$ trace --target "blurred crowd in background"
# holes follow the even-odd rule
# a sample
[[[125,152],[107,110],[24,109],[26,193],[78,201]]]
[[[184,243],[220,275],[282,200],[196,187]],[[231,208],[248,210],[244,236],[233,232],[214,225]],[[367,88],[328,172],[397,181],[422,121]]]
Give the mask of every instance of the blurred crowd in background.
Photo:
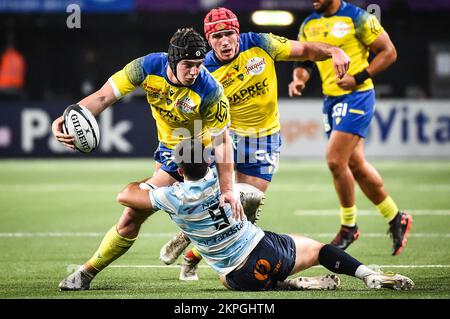
[[[114,73],[134,58],[156,51],[166,51],[169,37],[179,27],[192,26],[202,33],[203,16],[211,7],[224,6],[234,10],[238,15],[241,25],[241,32],[271,32],[296,40],[299,27],[305,17],[312,12],[311,0],[256,0],[238,1],[216,0],[167,0],[163,1],[143,0],[32,0],[28,1],[0,0],[0,100],[54,100],[61,99],[78,100],[97,89]],[[379,5],[382,24],[390,35],[398,51],[398,61],[387,71],[375,79],[378,96],[385,97],[422,99],[429,98],[444,98],[450,96],[450,36],[447,25],[450,9],[450,0],[378,0],[366,1],[350,1],[366,9],[371,4]],[[253,11],[262,9],[281,9],[290,11],[294,17],[292,24],[285,26],[266,26],[256,25],[251,18]],[[291,79],[292,63],[285,62],[277,67],[280,97],[287,97],[287,85]],[[304,95],[310,97],[321,97],[320,79],[316,71],[312,81]],[[79,27],[68,27],[68,20],[73,12],[67,9],[70,4],[78,4],[80,9]]]

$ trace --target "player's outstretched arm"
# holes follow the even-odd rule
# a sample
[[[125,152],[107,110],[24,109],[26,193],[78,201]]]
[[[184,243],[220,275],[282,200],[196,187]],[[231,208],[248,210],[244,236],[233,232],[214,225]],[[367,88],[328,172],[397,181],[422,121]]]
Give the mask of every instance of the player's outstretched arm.
[[[232,178],[234,171],[234,158],[233,148],[231,143],[231,139],[229,135],[228,128],[220,134],[214,137],[213,144],[214,144],[215,158],[219,179],[221,193],[220,200],[220,205],[223,206],[225,202],[229,203],[231,206],[234,218],[241,221],[245,215],[240,201],[235,198],[233,192],[233,183]]]
[[[89,109],[94,116],[98,115],[109,106],[116,102],[117,100],[112,87],[110,83],[106,82],[102,87],[102,88],[78,102],[78,104],[82,105]],[[53,121],[52,126],[52,132],[55,138],[61,143],[65,146],[71,149],[75,150],[74,141],[74,136],[63,133],[62,128],[64,121],[63,115]]]
[[[298,61],[298,60],[302,61],[306,60],[313,61],[321,61],[326,60],[330,58],[333,60],[333,64],[336,74],[339,79],[345,75],[349,68],[350,63],[350,59],[345,52],[341,49],[324,43],[316,42],[305,42],[295,41],[291,40],[291,51],[290,60]]]
[[[94,116],[97,116],[108,107],[115,103],[117,101],[117,97],[115,96],[114,91],[109,81],[107,81],[99,90],[86,97],[77,103],[84,106],[89,109]]]
[[[144,189],[139,186],[142,183],[138,182],[134,182],[127,185],[117,196],[117,202],[126,207],[129,207],[139,211],[140,210],[148,211],[154,210],[153,206],[150,199],[150,195],[151,189]]]

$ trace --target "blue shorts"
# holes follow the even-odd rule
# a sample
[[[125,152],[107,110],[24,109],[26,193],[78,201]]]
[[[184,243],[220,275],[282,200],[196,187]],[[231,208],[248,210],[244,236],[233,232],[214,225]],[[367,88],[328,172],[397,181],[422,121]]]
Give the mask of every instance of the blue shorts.
[[[323,119],[324,129],[329,138],[329,136],[333,130],[350,133],[365,138],[368,132],[370,123],[374,114],[375,104],[375,95],[374,90],[367,90],[369,91],[355,92],[345,95],[333,97],[334,96],[326,96],[324,100],[323,111]]]
[[[174,160],[173,150],[166,147],[163,143],[159,143],[158,147],[154,153],[154,160],[162,165],[160,169],[166,172],[178,181],[182,182],[184,180],[182,176],[177,172],[178,166]],[[213,154],[212,150],[211,162],[210,167],[214,167],[215,165]]]
[[[279,132],[266,136],[257,138],[245,137],[230,131],[230,135],[232,138],[234,150],[234,160],[236,164],[236,170],[241,173],[251,176],[259,177],[270,182],[278,167],[279,157],[279,150],[282,144],[281,136]]]
[[[227,283],[233,290],[252,291],[271,290],[276,288],[278,281],[284,281],[289,275],[295,265],[296,253],[295,241],[289,235],[282,235],[267,231],[265,231],[265,235],[251,253],[243,266],[239,269],[233,271],[226,276]]]

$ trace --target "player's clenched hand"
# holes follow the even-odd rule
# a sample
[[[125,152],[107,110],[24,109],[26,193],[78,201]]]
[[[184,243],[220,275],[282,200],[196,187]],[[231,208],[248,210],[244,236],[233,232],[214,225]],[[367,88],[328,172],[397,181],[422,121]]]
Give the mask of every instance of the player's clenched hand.
[[[53,121],[52,126],[52,132],[55,138],[61,143],[65,146],[73,150],[75,150],[74,141],[74,136],[65,134],[62,131],[62,126],[64,122],[64,120],[63,116],[59,117]]]
[[[351,60],[343,50],[338,48],[334,48],[332,52],[332,57],[334,69],[336,74],[339,79],[342,79],[347,72],[349,68],[350,62]]]
[[[305,87],[305,82],[302,80],[294,80],[289,84],[288,88],[289,92],[289,96],[292,97],[297,96],[301,96],[302,94],[302,92]]]
[[[337,85],[344,90],[348,90],[353,91],[357,86],[356,82],[353,76],[351,75],[346,74],[343,78],[336,82]]]
[[[231,206],[232,211],[232,215],[235,220],[243,220],[245,215],[244,210],[240,201],[236,199],[231,190],[230,191],[226,191],[221,194],[220,199],[220,206],[223,207],[225,203],[226,202],[230,204]]]

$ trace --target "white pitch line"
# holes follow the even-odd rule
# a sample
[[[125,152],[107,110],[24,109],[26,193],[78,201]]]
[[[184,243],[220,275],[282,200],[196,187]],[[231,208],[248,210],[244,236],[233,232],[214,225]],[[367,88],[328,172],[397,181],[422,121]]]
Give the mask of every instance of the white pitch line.
[[[66,238],[75,237],[103,237],[107,233],[95,232],[0,232],[0,237],[7,238],[21,238],[25,237],[29,238],[38,237],[68,237]],[[450,233],[410,233],[408,237],[429,238],[445,238],[450,237]],[[168,232],[166,233],[145,233],[139,234],[139,237],[173,237],[175,233]],[[333,233],[302,233],[302,235],[312,237],[326,237],[324,238],[333,237],[337,234]],[[362,233],[363,237],[368,237],[383,238],[388,235],[385,233]]]
[[[414,216],[416,215],[419,216],[450,216],[450,210],[432,209],[416,209],[418,210],[410,209],[406,209],[405,211]],[[339,210],[325,210],[319,209],[317,210],[311,209],[307,210],[298,210],[294,211],[294,215],[301,216],[339,216]],[[378,212],[374,210],[358,210],[357,213],[358,216],[379,216]]]
[[[99,232],[0,232],[0,237],[100,237],[105,236],[106,232],[103,233]],[[167,237],[174,236],[176,233],[171,233],[145,233],[139,234],[139,237]]]
[[[390,268],[450,268],[450,265],[377,265],[378,267],[387,269]],[[182,266],[180,265],[111,265],[107,268],[179,268]],[[207,265],[199,265],[199,268],[211,268]],[[314,266],[311,268],[317,268],[324,267],[319,265],[320,266]]]
[[[96,184],[64,183],[0,183],[0,192],[36,192],[40,193],[45,192],[117,192],[126,184],[106,184],[102,183]],[[324,192],[335,192],[334,188],[331,183],[321,184],[301,184],[303,183],[293,184],[290,183],[286,184],[274,184],[269,187],[269,192]],[[420,184],[408,185],[407,189],[404,185],[396,184],[392,184],[388,186],[391,190],[400,191],[427,192],[450,192],[450,184]]]
[[[285,184],[274,184],[269,187],[268,192],[321,192],[335,192],[334,186],[330,183],[324,184],[319,184],[303,183],[299,182],[298,184],[293,184],[289,183]],[[389,189],[397,191],[420,192],[450,192],[450,184],[420,184],[408,185],[406,188],[404,184],[389,184]]]

